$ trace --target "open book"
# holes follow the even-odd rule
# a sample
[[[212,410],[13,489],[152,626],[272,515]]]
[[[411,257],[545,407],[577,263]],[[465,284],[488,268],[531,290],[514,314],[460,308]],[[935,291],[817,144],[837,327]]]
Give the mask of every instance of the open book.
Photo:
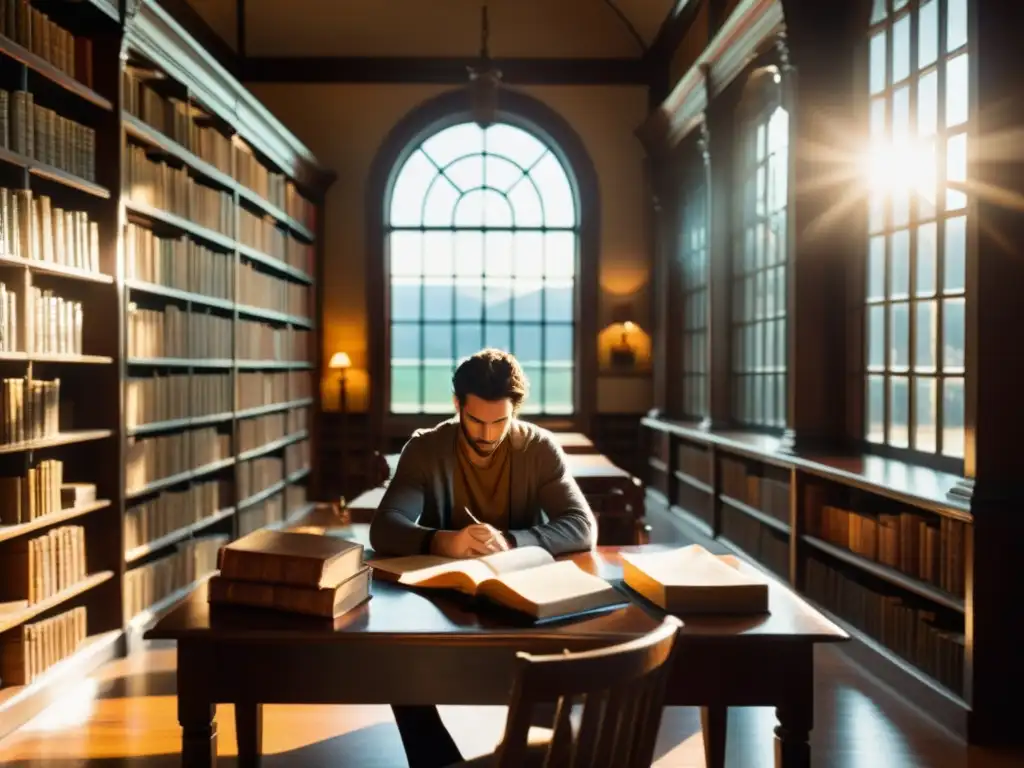
[[[517,611],[537,621],[547,620],[628,604],[628,599],[605,580],[584,571],[571,561],[556,561],[545,549],[530,546],[505,551],[477,558],[457,559],[428,555],[368,560],[378,580],[391,581],[412,587],[450,589],[475,597],[485,598],[503,607]]]
[[[730,556],[717,556],[697,544],[676,549],[649,553],[622,553],[624,580],[628,586],[659,607],[671,613],[689,614],[737,614],[768,613],[768,581],[761,576],[740,569],[738,560]]]

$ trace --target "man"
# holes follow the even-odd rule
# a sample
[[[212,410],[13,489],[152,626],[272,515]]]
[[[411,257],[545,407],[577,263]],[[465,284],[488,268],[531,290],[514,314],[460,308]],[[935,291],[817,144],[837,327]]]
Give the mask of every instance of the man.
[[[567,471],[563,452],[548,431],[516,418],[528,392],[528,381],[513,355],[487,348],[462,362],[453,376],[455,417],[428,429],[418,430],[404,446],[395,473],[376,511],[370,529],[370,544],[376,553],[391,556],[433,554],[456,558],[475,557],[515,547],[537,545],[556,555],[593,548],[597,538],[595,517],[573,477]],[[411,768],[431,768],[457,762],[463,759],[433,706],[394,706],[394,712]]]

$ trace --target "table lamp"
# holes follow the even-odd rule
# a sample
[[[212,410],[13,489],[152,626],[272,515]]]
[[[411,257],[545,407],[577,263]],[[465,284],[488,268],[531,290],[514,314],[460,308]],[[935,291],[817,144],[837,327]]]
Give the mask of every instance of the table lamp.
[[[340,390],[339,399],[339,405],[340,409],[343,413],[347,411],[347,396],[346,387],[347,371],[351,366],[351,361],[349,355],[345,352],[335,352],[329,362],[329,369],[339,371],[339,386]]]
[[[619,341],[611,348],[610,359],[612,366],[618,368],[631,368],[635,366],[636,358],[636,351],[629,342],[629,333],[636,327],[633,319],[634,311],[631,303],[626,302],[618,305],[614,308],[612,315],[612,323],[622,325],[622,333]]]

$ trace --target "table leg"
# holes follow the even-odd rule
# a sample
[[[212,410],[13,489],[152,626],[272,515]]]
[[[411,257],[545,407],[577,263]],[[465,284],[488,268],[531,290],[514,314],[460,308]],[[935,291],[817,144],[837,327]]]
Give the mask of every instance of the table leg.
[[[775,729],[776,741],[776,768],[810,768],[810,752],[809,737],[813,724],[812,705],[810,701],[797,706],[789,705],[777,707],[776,713],[779,724]]]
[[[727,737],[727,720],[728,708],[724,706],[713,706],[711,707],[702,707],[700,715],[705,755],[706,768],[724,768]]]
[[[182,730],[182,741],[181,764],[184,768],[215,768],[217,763],[217,728],[215,718],[215,706],[209,702],[197,701],[178,694],[178,717]]]
[[[261,755],[263,714],[262,704],[251,702],[235,702],[235,717],[238,754],[238,763],[241,768],[259,768]]]

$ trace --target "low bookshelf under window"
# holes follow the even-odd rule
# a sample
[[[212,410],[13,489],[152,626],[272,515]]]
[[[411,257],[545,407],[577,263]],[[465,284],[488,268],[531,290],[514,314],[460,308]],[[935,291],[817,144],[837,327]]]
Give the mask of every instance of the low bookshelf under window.
[[[879,457],[840,458],[794,456],[778,451],[777,439],[760,434],[710,432],[690,423],[650,417],[642,420],[650,468],[647,517],[655,528],[661,516],[692,540],[725,547],[785,580],[856,638],[846,651],[959,734],[967,731],[969,660],[965,650],[966,588],[972,561],[972,518],[966,507],[948,495],[958,478]]]

